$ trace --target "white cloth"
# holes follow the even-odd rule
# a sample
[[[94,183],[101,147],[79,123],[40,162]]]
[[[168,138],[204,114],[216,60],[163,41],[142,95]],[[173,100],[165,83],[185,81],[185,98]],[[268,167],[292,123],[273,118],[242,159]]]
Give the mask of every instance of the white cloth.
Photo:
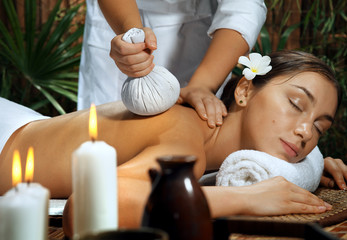
[[[315,191],[319,185],[324,167],[324,160],[322,155],[317,146],[305,159],[297,163],[290,163],[272,156],[263,152],[252,150],[240,150],[229,155],[223,162],[216,176],[216,186],[241,186],[253,184],[276,176],[281,176],[285,178],[289,181],[311,192]]]
[[[8,100],[0,97],[0,153],[8,140],[15,131],[28,123],[36,120],[45,119],[50,118],[41,114],[31,109],[18,104]]]
[[[262,26],[265,21],[267,11],[264,1],[257,0],[152,0],[137,0],[144,27],[151,27],[157,38],[157,44],[158,50],[154,51],[154,64],[167,68],[179,80],[181,88],[186,86],[196,68],[204,56],[211,40],[209,36],[216,30],[220,28],[229,28],[240,32],[249,45],[249,50],[253,47]],[[115,34],[105,20],[96,0],[87,0],[87,10],[79,76],[78,109],[84,109],[89,108],[91,103],[100,104],[121,99],[121,88],[127,76],[119,71],[112,59],[109,57],[110,43]]]

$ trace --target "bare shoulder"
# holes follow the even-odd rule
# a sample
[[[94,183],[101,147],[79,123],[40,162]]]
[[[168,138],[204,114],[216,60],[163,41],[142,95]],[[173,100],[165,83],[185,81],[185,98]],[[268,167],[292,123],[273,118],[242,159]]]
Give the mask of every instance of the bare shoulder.
[[[101,137],[107,142],[113,143],[117,150],[119,158],[119,164],[124,163],[130,159],[140,156],[141,153],[151,151],[151,156],[156,156],[168,154],[193,154],[203,158],[204,154],[204,135],[201,129],[203,125],[195,110],[179,105],[175,105],[165,112],[154,116],[139,116],[131,113],[118,104],[114,105],[102,106],[102,109],[99,108],[98,113],[103,124],[99,124]]]
[[[148,132],[149,133],[160,132],[170,130],[168,129],[197,130],[200,126],[202,121],[198,116],[194,109],[186,107],[179,105],[175,105],[168,110],[160,114],[152,116],[140,116],[132,113],[128,111],[122,102],[114,102],[98,106],[97,111],[98,117],[103,122],[105,126],[109,126],[107,123],[113,124],[116,129],[122,128],[123,129],[127,128],[127,131],[136,131],[144,133]]]
[[[113,102],[97,106],[97,110],[98,116],[106,117],[107,118],[111,118],[114,120],[121,120],[123,121],[135,119],[138,121],[162,121],[168,123],[171,121],[180,121],[180,120],[184,121],[188,120],[193,123],[196,121],[201,121],[194,109],[182,106],[183,105],[175,105],[166,111],[160,114],[151,116],[141,116],[134,114],[127,110],[123,103],[120,101],[116,102]]]

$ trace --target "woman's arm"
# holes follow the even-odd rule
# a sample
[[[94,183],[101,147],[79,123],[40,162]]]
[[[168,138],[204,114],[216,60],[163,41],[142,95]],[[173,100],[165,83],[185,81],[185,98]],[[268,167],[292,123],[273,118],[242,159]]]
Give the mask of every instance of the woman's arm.
[[[208,200],[211,212],[213,217],[219,217],[231,215],[256,215],[260,216],[271,215],[277,215],[295,213],[320,213],[325,211],[331,209],[331,205],[326,203],[310,192],[305,190],[286,180],[282,177],[276,177],[252,185],[241,187],[203,187],[206,196]]]

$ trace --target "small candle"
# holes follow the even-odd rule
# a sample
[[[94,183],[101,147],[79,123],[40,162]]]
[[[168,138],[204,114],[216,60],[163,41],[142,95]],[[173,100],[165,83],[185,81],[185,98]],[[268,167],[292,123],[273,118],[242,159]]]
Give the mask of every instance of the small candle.
[[[18,191],[30,196],[34,197],[39,204],[39,210],[36,214],[39,216],[38,221],[38,225],[43,227],[43,231],[40,231],[42,235],[39,239],[48,239],[48,216],[49,204],[50,194],[49,190],[44,187],[38,183],[33,182],[34,170],[34,149],[31,147],[29,147],[27,157],[25,176],[25,183],[19,183],[17,186]]]
[[[21,168],[19,152],[15,150],[13,160],[12,180],[14,188],[8,191],[0,200],[0,239],[13,240],[20,240],[24,239],[29,240],[42,240],[47,239],[48,236],[43,223],[44,216],[41,214],[43,207],[41,202],[32,194],[28,194],[28,192],[21,189],[23,187],[17,187],[21,180]]]
[[[102,141],[96,141],[97,135],[96,109],[92,104],[90,111],[89,129],[90,133],[91,141],[84,142],[72,155],[72,171],[74,202],[74,237],[80,237],[88,233],[97,232],[114,229],[118,228],[118,217],[116,173],[116,150],[112,147]]]

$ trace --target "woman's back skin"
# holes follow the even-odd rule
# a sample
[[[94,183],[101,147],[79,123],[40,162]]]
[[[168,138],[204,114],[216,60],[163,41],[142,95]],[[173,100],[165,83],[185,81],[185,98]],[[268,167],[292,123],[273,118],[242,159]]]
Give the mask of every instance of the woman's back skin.
[[[143,117],[137,116],[127,111],[121,102],[101,105],[97,107],[98,133],[97,140],[104,141],[115,148],[117,152],[117,163],[119,175],[122,176],[122,169],[126,170],[129,178],[129,172],[132,177],[149,180],[147,171],[128,171],[141,156],[141,164],[145,168],[156,165],[154,156],[173,154],[196,155],[198,159],[195,169],[196,176],[200,177],[204,172],[206,164],[204,151],[205,143],[212,135],[214,130],[207,127],[206,122],[201,120],[193,109],[188,108],[177,105],[164,114],[151,117]],[[14,149],[20,150],[22,166],[25,166],[27,150],[29,146],[33,146],[35,155],[35,181],[40,182],[50,189],[52,198],[67,198],[71,193],[71,154],[84,142],[90,140],[88,129],[89,117],[89,110],[71,113],[47,120],[42,120],[30,123],[16,131],[10,138],[0,156],[0,169],[2,173],[0,177],[1,184],[0,189],[0,195],[11,188],[12,156]],[[208,168],[218,168],[212,162]],[[135,163],[137,170],[139,163]]]

